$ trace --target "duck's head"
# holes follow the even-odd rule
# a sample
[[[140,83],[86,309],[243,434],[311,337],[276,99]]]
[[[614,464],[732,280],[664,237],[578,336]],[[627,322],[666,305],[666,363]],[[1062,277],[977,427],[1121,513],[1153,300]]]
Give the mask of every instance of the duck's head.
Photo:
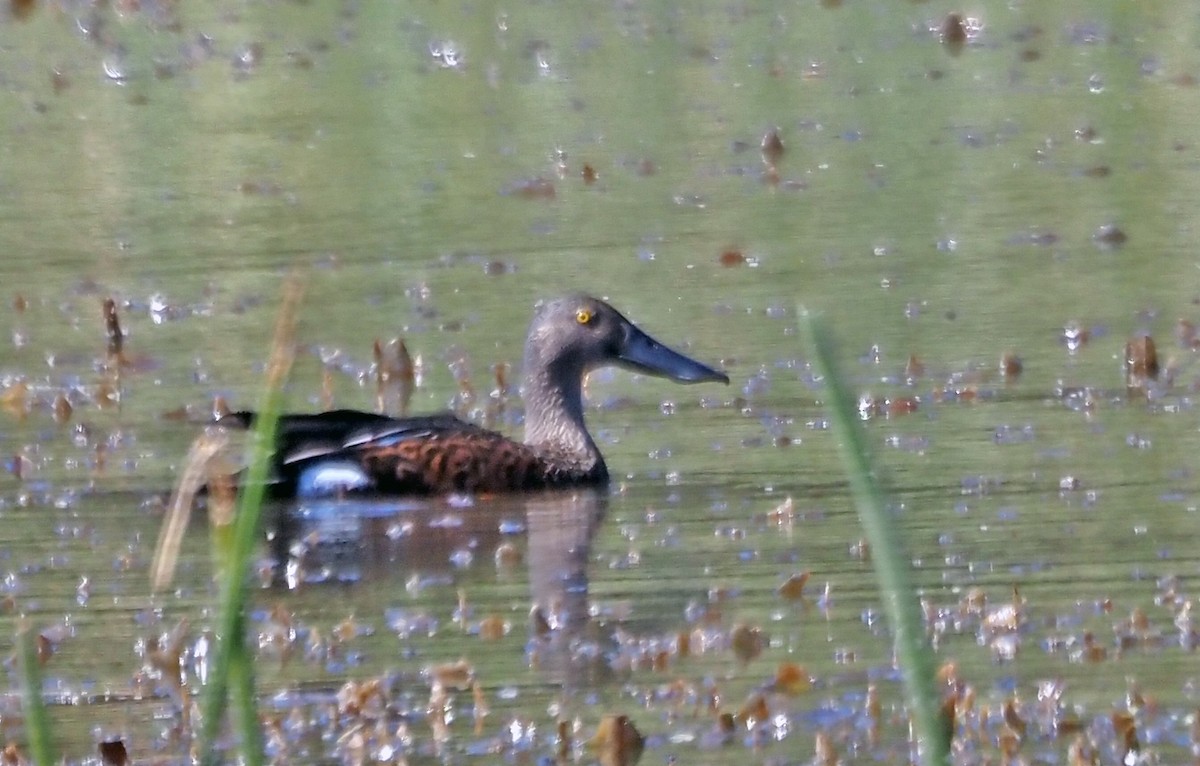
[[[639,329],[606,302],[586,295],[573,295],[538,303],[527,338],[525,352],[526,375],[539,370],[548,372],[552,378],[564,383],[578,381],[589,371],[602,366],[613,365],[683,383],[718,381],[728,384],[730,380],[726,374],[685,356],[663,345]]]

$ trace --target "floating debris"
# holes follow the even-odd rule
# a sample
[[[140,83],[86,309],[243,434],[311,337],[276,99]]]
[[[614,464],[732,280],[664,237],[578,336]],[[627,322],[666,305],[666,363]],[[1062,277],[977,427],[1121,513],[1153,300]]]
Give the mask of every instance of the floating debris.
[[[1093,242],[1102,250],[1114,250],[1119,248],[1127,242],[1128,238],[1127,234],[1119,227],[1115,224],[1109,223],[1101,226],[1093,233],[1092,238]]]
[[[600,721],[596,733],[586,744],[596,754],[602,766],[633,766],[640,759],[644,746],[644,739],[630,718],[625,715],[607,715]]]
[[[1012,349],[1004,352],[1001,356],[999,364],[999,369],[1001,377],[1008,382],[1015,382],[1020,376],[1023,371],[1023,362]]]
[[[416,386],[416,367],[407,346],[402,338],[394,338],[383,345],[377,338],[373,345],[376,386],[376,411],[383,414],[395,414],[401,417],[408,415],[412,397]]]
[[[478,629],[478,634],[482,640],[495,641],[500,639],[507,635],[511,628],[511,624],[501,616],[496,614],[492,614],[482,619],[479,624]]]
[[[1194,350],[1200,348],[1196,324],[1189,320],[1181,317],[1177,321],[1175,328],[1175,338],[1178,344],[1185,349]]]
[[[1068,323],[1063,327],[1062,338],[1069,352],[1074,353],[1089,342],[1091,338],[1091,331],[1078,323],[1073,321]]]
[[[0,393],[0,408],[10,415],[19,419],[24,419],[28,414],[30,410],[29,387],[27,382],[23,379],[17,379],[5,387]]]
[[[790,575],[777,589],[777,593],[786,600],[795,601],[802,599],[805,586],[812,574],[807,571]]]
[[[963,16],[956,12],[950,12],[943,20],[940,26],[939,35],[942,43],[952,55],[958,55],[962,51],[969,39],[966,22]]]
[[[56,423],[62,425],[69,421],[73,411],[73,408],[68,398],[63,392],[59,392],[55,397],[53,405],[53,416]]]
[[[739,661],[743,663],[748,663],[760,656],[766,647],[768,642],[767,637],[760,627],[739,624],[731,630],[729,638],[730,647]]]
[[[910,386],[924,376],[925,372],[925,366],[922,360],[914,354],[909,356],[905,366],[904,377]]]
[[[474,668],[466,659],[461,659],[455,662],[437,664],[426,667],[424,674],[432,687],[463,691],[470,689],[475,680],[475,673]]]
[[[795,504],[792,496],[788,495],[784,501],[767,513],[767,518],[769,522],[777,526],[791,526],[794,520],[795,514]]]
[[[766,132],[763,136],[760,142],[760,149],[764,163],[770,166],[774,166],[784,154],[785,147],[777,127]]]
[[[813,679],[804,667],[795,663],[787,662],[779,665],[772,683],[772,688],[779,692],[794,696],[809,691],[813,684]]]
[[[124,334],[121,327],[116,304],[112,298],[105,298],[103,305],[103,312],[107,341],[107,353],[109,366],[114,369],[125,364],[123,352]]]
[[[124,741],[118,738],[101,741],[98,745],[98,750],[103,766],[126,766],[130,762],[127,750]]]
[[[1126,387],[1132,389],[1144,389],[1148,382],[1158,379],[1160,370],[1155,343],[1149,335],[1142,335],[1131,340],[1126,343],[1124,355],[1124,367]]]
[[[516,181],[506,186],[502,192],[505,196],[514,196],[521,199],[551,201],[557,197],[555,182],[551,179],[543,177],[534,177]]]
[[[732,247],[722,251],[718,259],[721,266],[728,268],[738,267],[745,264],[747,261],[746,257],[740,249]]]

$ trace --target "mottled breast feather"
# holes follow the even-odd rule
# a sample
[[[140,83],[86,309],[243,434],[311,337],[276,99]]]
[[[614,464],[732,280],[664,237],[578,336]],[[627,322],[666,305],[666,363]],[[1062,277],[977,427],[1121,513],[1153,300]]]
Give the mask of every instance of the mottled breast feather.
[[[544,454],[534,448],[483,429],[467,428],[459,432],[437,433],[385,446],[364,448],[359,452],[364,471],[376,481],[375,490],[386,493],[425,494],[492,492],[539,489],[588,483],[601,483],[607,479],[607,472],[601,460],[588,468]]]

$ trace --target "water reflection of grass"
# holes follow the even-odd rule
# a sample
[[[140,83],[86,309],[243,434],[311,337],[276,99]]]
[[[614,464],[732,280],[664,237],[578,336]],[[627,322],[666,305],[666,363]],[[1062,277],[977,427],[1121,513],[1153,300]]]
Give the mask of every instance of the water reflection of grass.
[[[870,545],[873,564],[886,615],[894,635],[894,648],[901,671],[920,749],[921,762],[927,764],[949,764],[949,747],[954,723],[944,719],[940,711],[935,683],[934,656],[924,632],[920,603],[910,583],[905,547],[891,520],[885,499],[874,479],[877,473],[855,419],[855,407],[835,364],[832,339],[820,319],[802,310],[817,367],[824,381],[830,419],[837,437],[861,523]]]

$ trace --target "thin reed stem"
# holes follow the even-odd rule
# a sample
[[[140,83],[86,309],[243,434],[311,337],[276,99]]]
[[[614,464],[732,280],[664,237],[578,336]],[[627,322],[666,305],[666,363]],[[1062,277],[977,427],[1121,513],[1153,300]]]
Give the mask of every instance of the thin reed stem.
[[[861,524],[868,541],[877,582],[883,597],[884,612],[893,633],[895,654],[900,667],[912,716],[920,761],[928,766],[948,764],[952,722],[942,720],[935,680],[935,658],[923,628],[923,615],[918,597],[910,584],[908,556],[900,534],[876,481],[877,473],[863,437],[863,430],[856,422],[856,408],[836,365],[831,336],[821,320],[803,309],[800,313],[813,349],[816,369],[823,376],[830,419],[848,476]]]
[[[303,289],[299,279],[291,276],[285,284],[282,302],[275,328],[263,397],[253,429],[250,461],[239,495],[238,508],[228,557],[224,563],[216,640],[209,678],[202,706],[203,713],[197,749],[203,764],[215,764],[220,760],[214,746],[231,688],[237,715],[236,727],[241,734],[242,762],[254,766],[263,763],[264,754],[257,712],[251,663],[245,643],[245,608],[248,595],[248,577],[250,560],[257,543],[270,459],[282,403],[282,388],[293,362],[296,317]]]

